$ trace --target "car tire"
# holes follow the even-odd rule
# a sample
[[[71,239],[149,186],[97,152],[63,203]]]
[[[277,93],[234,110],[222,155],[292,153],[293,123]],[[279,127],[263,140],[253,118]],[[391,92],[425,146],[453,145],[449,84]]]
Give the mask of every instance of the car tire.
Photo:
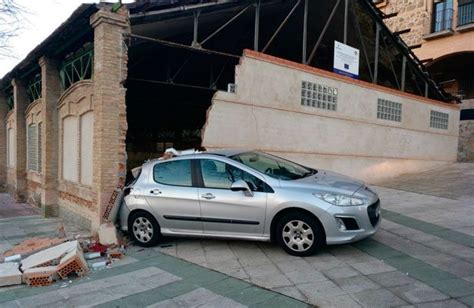
[[[325,232],[319,221],[310,215],[299,212],[292,212],[286,214],[278,221],[275,232],[276,239],[278,243],[288,254],[296,256],[311,256],[325,245]]]
[[[131,214],[128,223],[128,227],[129,233],[136,244],[143,247],[150,247],[155,246],[159,242],[161,238],[160,227],[158,223],[154,217],[150,213],[143,211],[139,211]]]

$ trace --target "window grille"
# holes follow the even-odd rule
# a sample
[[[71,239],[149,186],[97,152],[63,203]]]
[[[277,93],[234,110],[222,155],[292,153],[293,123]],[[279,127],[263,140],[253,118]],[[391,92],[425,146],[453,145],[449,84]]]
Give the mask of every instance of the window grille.
[[[330,87],[319,84],[309,82],[305,81],[302,81],[301,105],[324,109],[331,110],[335,111],[337,107],[337,98],[338,92],[337,88]]]
[[[377,112],[377,118],[385,120],[400,122],[401,122],[402,108],[402,107],[401,103],[399,103],[383,99],[378,99]]]
[[[37,126],[34,124],[28,126],[27,131],[27,156],[28,164],[27,162],[28,170],[34,171],[38,171],[38,145],[37,130]]]
[[[8,108],[8,110],[12,110],[14,107],[14,100],[13,87],[11,86],[5,90],[6,100]]]
[[[81,48],[80,50],[69,56],[66,59],[61,67],[60,72],[61,83],[63,90],[65,90],[75,83],[79,81],[88,79],[92,79],[93,75],[93,51],[92,44],[88,44]]]
[[[36,74],[29,82],[27,86],[27,92],[30,103],[42,97],[42,95],[41,74]]]
[[[449,118],[449,114],[432,110],[431,112],[430,123],[430,127],[434,128],[447,130],[448,128]]]
[[[42,172],[42,123],[40,123],[38,124],[37,137],[37,170],[38,172]]]

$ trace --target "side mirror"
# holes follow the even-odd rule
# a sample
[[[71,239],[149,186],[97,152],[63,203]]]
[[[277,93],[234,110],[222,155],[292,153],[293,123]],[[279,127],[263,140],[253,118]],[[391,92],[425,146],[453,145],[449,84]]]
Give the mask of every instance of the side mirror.
[[[231,191],[238,192],[236,191],[241,191],[243,192],[245,196],[251,197],[253,196],[253,192],[250,188],[248,184],[246,182],[242,180],[239,180],[231,184]]]

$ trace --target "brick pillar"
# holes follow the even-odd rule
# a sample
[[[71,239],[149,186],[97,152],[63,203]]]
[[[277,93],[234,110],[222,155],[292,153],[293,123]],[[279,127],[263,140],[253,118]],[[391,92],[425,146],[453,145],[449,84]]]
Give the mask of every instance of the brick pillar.
[[[61,93],[60,78],[57,62],[45,57],[43,57],[38,61],[41,68],[42,88],[42,102],[43,106],[42,111],[43,115],[42,134],[41,138],[42,142],[42,181],[44,190],[41,197],[42,213],[45,217],[58,217],[58,205],[57,200],[58,194],[57,190],[58,180],[58,143],[59,138],[58,114],[57,104]]]
[[[25,86],[21,80],[17,79],[13,79],[12,82],[14,97],[14,112],[13,116],[15,120],[15,129],[16,147],[15,151],[16,155],[15,176],[15,189],[13,193],[14,196],[17,201],[25,201],[26,191],[26,160],[27,156],[26,143],[26,130],[25,111],[29,102]]]
[[[6,117],[8,112],[8,108],[5,95],[2,93],[0,93],[0,189],[6,185],[7,175],[6,177],[7,171],[7,149],[6,144],[7,146],[6,127]]]
[[[97,219],[91,223],[94,230],[103,221],[102,215],[109,202],[115,189],[124,184],[126,172],[126,153],[125,142],[127,126],[126,115],[125,89],[123,83],[127,77],[127,48],[124,42],[124,35],[129,32],[128,12],[124,7],[116,13],[111,12],[105,9],[99,11],[91,17],[90,23],[94,29],[94,94],[93,98],[94,118],[94,142],[93,157],[94,173],[93,187],[97,189]]]

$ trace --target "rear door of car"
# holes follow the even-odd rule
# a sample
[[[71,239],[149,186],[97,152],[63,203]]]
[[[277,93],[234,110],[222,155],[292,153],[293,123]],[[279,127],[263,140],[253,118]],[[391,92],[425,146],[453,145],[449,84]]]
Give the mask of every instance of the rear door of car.
[[[193,160],[189,159],[180,159],[160,162],[155,164],[149,178],[148,186],[144,192],[148,203],[157,218],[164,233],[179,233],[202,234],[202,226],[200,210],[200,206],[198,198],[198,189],[192,171]]]
[[[214,159],[199,159],[196,167],[198,171],[198,177],[200,181],[199,196],[204,234],[212,235],[235,236],[262,236],[265,222],[267,199],[267,189],[269,187],[265,182],[253,175],[237,167],[223,161]],[[236,180],[243,180],[248,183],[252,190],[253,196],[248,196],[242,191],[233,191],[229,188]]]

